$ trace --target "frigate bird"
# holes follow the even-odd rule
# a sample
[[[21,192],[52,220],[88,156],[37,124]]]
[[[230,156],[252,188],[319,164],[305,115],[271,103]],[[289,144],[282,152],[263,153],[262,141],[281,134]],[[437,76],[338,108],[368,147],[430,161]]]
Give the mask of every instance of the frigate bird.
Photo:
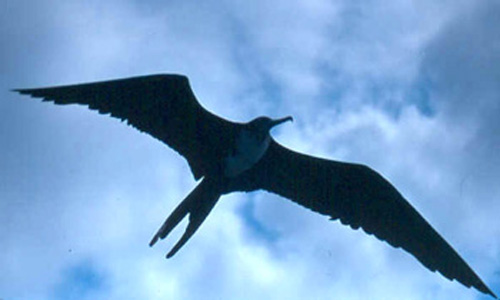
[[[450,280],[456,280],[468,287],[473,287],[496,298],[494,294],[459,255],[385,178],[367,166],[318,158],[295,152],[281,145],[270,136],[270,129],[293,118],[289,117],[278,119],[259,117],[247,123],[231,122],[213,114],[202,107],[197,100],[186,77],[181,75],[152,75],[92,83],[43,88],[13,90],[62,105],[69,104],[82,104],[102,114],[109,114],[160,140],[186,158],[195,179],[200,181],[193,191],[180,203],[166,220],[150,242],[151,247],[160,239],[164,239],[183,218],[189,215],[189,222],[184,233],[166,257],[172,257],[198,229],[222,195],[238,191],[248,192],[261,189],[280,195],[316,212],[356,229],[360,228],[395,247],[405,249],[431,271],[438,271]]]

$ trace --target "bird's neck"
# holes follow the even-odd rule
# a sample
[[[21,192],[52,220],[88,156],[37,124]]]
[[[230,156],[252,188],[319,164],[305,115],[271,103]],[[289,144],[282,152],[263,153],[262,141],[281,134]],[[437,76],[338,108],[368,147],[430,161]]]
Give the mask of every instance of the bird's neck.
[[[270,135],[266,132],[264,133],[242,129],[235,140],[234,151],[227,156],[224,161],[224,175],[227,177],[234,177],[249,169],[253,166],[263,157],[269,146],[271,139]]]

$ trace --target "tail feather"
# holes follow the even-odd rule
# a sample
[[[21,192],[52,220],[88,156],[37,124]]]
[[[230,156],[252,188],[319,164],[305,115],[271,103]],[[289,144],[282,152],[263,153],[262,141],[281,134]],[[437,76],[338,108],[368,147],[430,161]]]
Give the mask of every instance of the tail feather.
[[[164,239],[182,220],[189,212],[189,223],[183,235],[167,255],[167,259],[171,257],[185,244],[201,225],[217,202],[220,197],[220,186],[216,181],[204,178],[200,184],[181,202],[166,220],[155,235],[149,244],[151,247],[160,239]]]

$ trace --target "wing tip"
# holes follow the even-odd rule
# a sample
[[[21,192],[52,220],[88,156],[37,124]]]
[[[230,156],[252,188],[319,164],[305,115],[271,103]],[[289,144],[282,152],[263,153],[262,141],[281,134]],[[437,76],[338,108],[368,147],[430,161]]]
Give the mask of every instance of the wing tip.
[[[488,295],[494,298],[494,299],[498,299],[497,295],[485,284],[480,279],[479,282],[474,283],[469,286],[469,288],[473,287],[473,288],[482,293],[486,295]]]
[[[497,295],[481,280],[479,278],[479,282],[474,283],[473,286],[474,288],[483,293],[489,295],[495,299],[498,299]]]
[[[497,295],[492,291],[474,271],[467,265],[470,271],[469,275],[471,275],[468,280],[463,279],[465,278],[460,279],[455,276],[450,276],[450,274],[446,274],[441,270],[435,267],[431,268],[427,266],[426,267],[433,272],[439,273],[449,280],[451,281],[455,281],[459,283],[468,288],[473,288],[478,291],[486,295],[493,297],[494,299],[498,299]]]
[[[29,96],[33,98],[42,98],[43,101],[47,101],[45,97],[42,95],[37,93],[40,93],[40,89],[35,89],[37,88],[31,89],[19,89],[15,88],[17,89],[10,89],[10,93],[11,92],[17,93],[21,95],[25,95]]]
[[[29,90],[27,89],[22,89],[14,88],[16,89],[11,89],[8,91],[17,93],[22,94],[29,94]]]

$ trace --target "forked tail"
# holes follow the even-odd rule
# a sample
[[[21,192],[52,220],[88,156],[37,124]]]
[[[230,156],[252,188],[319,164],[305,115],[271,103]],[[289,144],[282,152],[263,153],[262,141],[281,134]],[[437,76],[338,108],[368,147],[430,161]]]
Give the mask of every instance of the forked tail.
[[[172,257],[190,238],[200,226],[208,215],[217,202],[221,195],[221,187],[218,181],[208,178],[204,178],[196,187],[175,209],[166,220],[151,241],[149,245],[152,247],[159,239],[164,239],[189,212],[189,223],[184,233],[180,239],[166,256],[168,258]]]

